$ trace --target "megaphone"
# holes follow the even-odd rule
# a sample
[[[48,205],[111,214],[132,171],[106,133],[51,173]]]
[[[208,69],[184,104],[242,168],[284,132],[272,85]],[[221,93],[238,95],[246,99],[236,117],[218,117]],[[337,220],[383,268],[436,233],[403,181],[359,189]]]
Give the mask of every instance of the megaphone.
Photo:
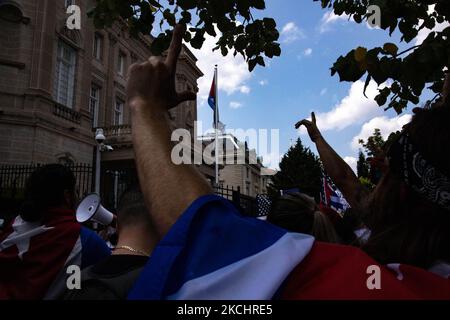
[[[92,221],[97,222],[105,226],[111,225],[115,219],[115,215],[103,207],[101,204],[100,198],[98,194],[93,193],[85,197],[81,202],[78,207],[76,211],[76,218],[78,222],[83,223],[88,221]]]

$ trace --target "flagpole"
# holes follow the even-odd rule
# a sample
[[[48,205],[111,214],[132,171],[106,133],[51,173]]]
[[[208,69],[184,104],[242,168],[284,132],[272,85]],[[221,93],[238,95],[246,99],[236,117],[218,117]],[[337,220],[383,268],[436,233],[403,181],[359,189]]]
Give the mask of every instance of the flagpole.
[[[214,127],[215,125],[215,180],[216,186],[219,186],[219,144],[218,123],[218,105],[219,101],[218,82],[218,67],[219,66],[215,65],[215,87],[216,85],[215,91],[216,95],[215,108]]]

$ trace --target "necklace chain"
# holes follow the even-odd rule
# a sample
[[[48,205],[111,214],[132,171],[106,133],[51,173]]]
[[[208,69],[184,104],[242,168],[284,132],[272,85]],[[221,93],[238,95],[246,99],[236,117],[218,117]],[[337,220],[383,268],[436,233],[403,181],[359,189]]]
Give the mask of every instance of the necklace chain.
[[[127,250],[131,252],[140,254],[145,256],[149,256],[149,254],[148,254],[143,251],[135,249],[129,246],[123,245],[124,246],[119,246],[113,249],[115,250],[124,249],[122,250]]]

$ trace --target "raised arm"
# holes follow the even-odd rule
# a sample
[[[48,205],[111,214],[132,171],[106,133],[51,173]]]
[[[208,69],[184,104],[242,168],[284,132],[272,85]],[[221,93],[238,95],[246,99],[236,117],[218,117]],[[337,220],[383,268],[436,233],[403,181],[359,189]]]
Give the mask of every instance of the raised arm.
[[[141,188],[150,214],[161,237],[165,235],[178,218],[191,203],[201,196],[213,192],[204,177],[191,165],[175,165],[171,159],[171,153],[172,147],[168,116],[168,110],[187,100],[195,100],[196,95],[190,92],[176,93],[175,84],[176,66],[182,46],[182,40],[185,28],[181,26],[177,26],[174,31],[171,45],[166,59],[152,57],[144,63],[132,65],[129,70],[127,85],[127,99],[131,112],[132,135],[137,167]]]
[[[325,170],[330,177],[343,194],[346,199],[353,208],[359,208],[362,202],[363,198],[367,196],[367,193],[361,184],[359,180],[351,168],[335,151],[325,140],[317,127],[315,114],[313,112],[311,121],[304,119],[296,124],[297,129],[304,124],[312,141],[315,143]]]

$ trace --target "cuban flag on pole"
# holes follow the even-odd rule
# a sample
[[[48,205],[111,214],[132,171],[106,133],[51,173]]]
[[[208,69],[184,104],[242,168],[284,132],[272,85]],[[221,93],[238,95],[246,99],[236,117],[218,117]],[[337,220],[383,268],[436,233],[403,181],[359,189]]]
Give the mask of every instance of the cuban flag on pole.
[[[213,109],[214,113],[214,128],[217,129],[218,127],[219,120],[218,99],[218,94],[217,90],[218,86],[218,70],[216,65],[215,69],[214,76],[209,95],[208,99],[208,103],[211,108]]]
[[[225,199],[214,195],[209,195],[200,198],[189,207],[153,252],[149,261],[129,295],[129,299],[143,300],[148,299],[157,300],[161,299],[178,300],[268,300],[274,298],[282,284],[294,268],[308,255],[314,242],[313,236],[290,233],[266,222],[253,218],[243,217],[232,203]]]
[[[41,222],[25,222],[19,215],[0,235],[0,300],[11,299],[58,299],[67,288],[66,284],[67,278],[71,275],[66,272],[68,267],[74,265],[82,269],[96,263],[110,255],[110,251],[103,240],[98,237],[96,233],[80,225],[75,219],[75,214],[74,210],[52,209],[48,211],[48,217]]]

